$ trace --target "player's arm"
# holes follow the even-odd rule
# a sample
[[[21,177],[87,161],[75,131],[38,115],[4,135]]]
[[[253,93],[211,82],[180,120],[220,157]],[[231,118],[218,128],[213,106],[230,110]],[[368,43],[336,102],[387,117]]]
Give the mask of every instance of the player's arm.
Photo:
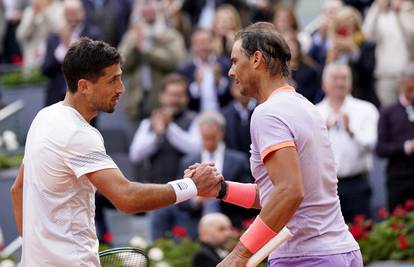
[[[214,187],[216,188],[222,177],[217,175],[213,166],[205,164],[201,164],[197,169],[192,179],[186,178],[187,179],[173,181],[168,184],[147,184],[132,182],[125,178],[119,169],[114,168],[110,169],[105,169],[85,174],[91,182],[106,198],[108,198],[117,209],[127,213],[134,213],[143,212],[163,207],[186,200],[197,195],[201,195],[208,196]],[[186,185],[183,187],[183,183]]]
[[[22,229],[23,197],[23,186],[24,170],[24,166],[22,163],[19,169],[17,176],[14,183],[13,184],[10,191],[11,191],[13,207],[14,211],[15,219],[17,225],[19,236],[22,236],[23,232],[22,233]]]
[[[295,147],[285,147],[268,154],[264,160],[265,166],[269,175],[274,185],[274,189],[270,194],[258,217],[249,229],[242,237],[230,255],[222,262],[217,266],[224,266],[228,267],[235,266],[240,266],[246,263],[249,257],[259,249],[281,230],[288,222],[294,214],[302,201],[304,196],[304,189],[302,176],[298,156]]]

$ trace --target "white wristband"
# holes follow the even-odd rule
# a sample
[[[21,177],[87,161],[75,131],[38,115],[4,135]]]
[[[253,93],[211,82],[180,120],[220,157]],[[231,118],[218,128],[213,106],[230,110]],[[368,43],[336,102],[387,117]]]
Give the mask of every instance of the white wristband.
[[[167,183],[173,187],[176,195],[176,204],[190,199],[196,196],[198,192],[195,184],[191,178],[182,178],[184,179],[175,180]]]

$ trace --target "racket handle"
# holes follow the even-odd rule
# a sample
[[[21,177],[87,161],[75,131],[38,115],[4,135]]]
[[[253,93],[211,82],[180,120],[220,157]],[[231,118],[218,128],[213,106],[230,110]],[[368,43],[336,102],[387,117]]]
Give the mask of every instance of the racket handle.
[[[287,227],[284,227],[278,234],[269,241],[260,249],[254,254],[251,256],[247,263],[246,267],[255,267],[261,263],[266,257],[283,243],[289,239],[293,236],[292,234]]]

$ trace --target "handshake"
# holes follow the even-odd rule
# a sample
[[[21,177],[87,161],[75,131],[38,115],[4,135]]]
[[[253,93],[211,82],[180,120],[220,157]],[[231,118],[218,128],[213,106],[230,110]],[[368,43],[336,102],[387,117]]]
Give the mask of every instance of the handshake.
[[[184,172],[184,178],[191,178],[193,181],[197,189],[197,195],[204,197],[210,197],[214,198],[217,197],[220,189],[220,185],[224,178],[222,174],[218,173],[213,163],[195,163],[187,168]]]

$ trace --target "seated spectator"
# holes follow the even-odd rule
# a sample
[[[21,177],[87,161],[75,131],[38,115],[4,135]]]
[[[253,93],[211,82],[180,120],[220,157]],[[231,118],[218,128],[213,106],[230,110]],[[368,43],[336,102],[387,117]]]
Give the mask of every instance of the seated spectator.
[[[352,95],[360,99],[368,101],[379,107],[379,101],[374,90],[374,82],[375,52],[375,45],[369,42],[367,42],[362,32],[362,19],[358,11],[351,7],[346,6],[339,9],[335,15],[330,29],[329,36],[330,47],[328,49],[326,62],[336,62],[345,63],[350,66],[352,73]]]
[[[381,112],[378,127],[378,141],[376,149],[378,155],[388,159],[388,163],[386,168],[387,180],[386,179],[387,186],[388,206],[391,211],[398,205],[403,203],[409,199],[414,199],[414,63],[411,63],[404,71],[400,85],[401,93],[399,101],[385,108]]]
[[[17,29],[16,36],[23,52],[23,66],[25,71],[32,69],[39,69],[45,57],[47,38],[51,32],[56,32],[60,27],[62,23],[63,11],[62,3],[60,1],[50,0],[31,0],[31,4],[24,9],[21,22]]]
[[[337,165],[338,187],[338,193],[341,204],[342,213],[346,222],[353,222],[355,215],[362,214],[369,218],[370,215],[370,205],[371,189],[368,179],[368,175],[372,167],[372,154],[377,138],[377,133],[378,111],[371,103],[361,100],[355,98],[350,95],[352,88],[352,77],[350,69],[347,64],[334,63],[330,63],[326,65],[323,75],[323,88],[326,95],[324,100],[316,106],[325,121],[332,147],[333,152]]]
[[[250,174],[249,165],[246,155],[241,152],[230,149],[226,147],[223,141],[225,128],[225,122],[224,118],[221,114],[213,112],[207,112],[200,115],[198,119],[202,140],[203,148],[200,153],[189,155],[183,158],[180,165],[182,173],[186,167],[198,162],[213,162],[219,173],[222,173],[226,180],[252,184],[253,180]],[[258,213],[253,213],[249,210],[214,199],[208,199],[196,198],[178,205],[180,209],[188,213],[194,222],[194,228],[202,215],[213,212],[222,212],[228,216],[231,220],[233,225],[240,229],[244,220],[253,217]],[[190,234],[195,232],[194,229],[187,229]]]
[[[159,102],[161,83],[166,76],[177,68],[181,64],[185,57],[185,46],[182,36],[175,30],[167,26],[162,13],[158,12],[158,8],[159,2],[155,0],[137,1],[135,5],[130,27],[124,36],[119,46],[119,50],[124,60],[123,65],[123,71],[130,75],[125,94],[125,108],[130,120],[137,121],[149,116],[154,109],[160,106]]]
[[[192,34],[191,43],[191,50],[192,54],[189,61],[179,67],[178,72],[187,78],[189,82],[189,98],[190,96],[189,108],[194,111],[218,111],[228,103],[231,99],[229,91],[230,82],[227,74],[230,67],[230,61],[228,57],[221,56],[219,57],[213,52],[213,37],[211,32],[206,30],[198,29]]]
[[[206,215],[202,217],[199,223],[199,239],[201,243],[201,247],[197,253],[193,256],[192,263],[192,267],[214,267],[229,253],[226,249],[226,245],[230,239],[232,234],[231,223],[228,217],[223,214],[219,213],[212,213]]]
[[[112,46],[117,47],[128,27],[130,16],[131,10],[131,6],[134,1],[128,0],[82,0],[84,6],[86,17],[86,21],[91,25],[99,29],[102,34],[102,40],[108,43]]]
[[[375,89],[382,105],[392,104],[398,100],[399,92],[399,81],[402,73],[410,60],[414,60],[414,30],[412,26],[414,21],[414,12],[412,12],[414,6],[412,1],[398,1],[376,0],[370,8],[365,19],[363,26],[364,33],[368,41],[376,42],[376,59],[375,74],[376,82]]]
[[[151,116],[143,120],[136,132],[130,147],[129,155],[130,159],[133,163],[141,165],[140,177],[144,180],[141,182],[160,183],[165,183],[170,181],[176,177],[179,170],[179,164],[181,159],[185,154],[196,153],[201,149],[198,126],[195,120],[196,114],[187,109],[188,98],[187,93],[187,83],[184,77],[177,74],[170,74],[165,78],[161,87],[161,92],[159,97],[161,106],[153,111]],[[151,220],[152,239],[155,240],[163,236],[173,226],[176,217],[173,211],[175,206],[171,206],[148,213]]]
[[[250,135],[250,122],[252,114],[257,104],[255,99],[244,96],[240,93],[240,88],[234,83],[232,83],[231,90],[231,94],[233,99],[227,106],[223,108],[222,113],[225,119],[226,123],[225,137],[224,140],[226,147],[235,150],[245,153],[246,157],[250,157],[250,146],[251,142]]]
[[[61,66],[66,52],[71,44],[77,41],[81,37],[85,36],[94,39],[100,39],[100,33],[98,29],[91,26],[85,20],[85,13],[81,0],[65,0],[63,3],[63,11],[64,15],[63,24],[59,30],[53,33],[48,36],[45,58],[41,68],[44,75],[48,77],[49,79],[46,89],[45,107],[63,100],[65,96],[67,87],[61,70]]]
[[[302,53],[301,45],[294,32],[284,32],[283,35],[290,49],[291,53],[291,60],[289,65],[291,72],[291,77],[295,85],[297,92],[305,96],[308,100],[314,104],[318,103],[323,97],[323,93],[320,86],[321,82],[321,70],[319,65],[308,56]]]

